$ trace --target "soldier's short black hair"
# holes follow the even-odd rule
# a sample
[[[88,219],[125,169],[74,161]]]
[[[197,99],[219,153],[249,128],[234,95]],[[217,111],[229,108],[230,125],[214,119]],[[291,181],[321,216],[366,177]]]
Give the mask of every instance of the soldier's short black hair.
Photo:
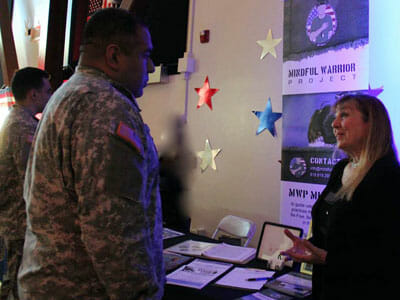
[[[16,101],[20,101],[24,100],[30,90],[35,89],[39,89],[43,87],[43,79],[50,79],[50,75],[45,71],[38,68],[30,67],[26,67],[16,71],[11,81],[11,90]]]
[[[136,37],[138,26],[146,26],[143,22],[127,10],[118,8],[103,8],[105,9],[100,9],[91,15],[85,26],[81,46],[92,44],[99,48],[103,48],[112,43],[118,44],[126,54],[132,50],[133,44],[129,41]]]

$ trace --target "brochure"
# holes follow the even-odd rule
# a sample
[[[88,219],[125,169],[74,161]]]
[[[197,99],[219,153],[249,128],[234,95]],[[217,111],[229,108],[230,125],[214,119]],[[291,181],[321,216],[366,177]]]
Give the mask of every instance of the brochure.
[[[231,268],[233,265],[228,263],[218,262],[214,262],[200,259],[196,259],[188,264],[182,266],[175,271],[171,273],[166,276],[166,280],[167,284],[183,286],[197,289],[201,289],[209,283]]]
[[[221,286],[253,290],[260,290],[267,281],[271,279],[275,272],[273,271],[265,271],[267,270],[248,268],[236,267],[223,277],[214,284]]]
[[[184,264],[189,262],[194,259],[192,258],[194,257],[190,257],[182,255],[175,253],[171,253],[164,251],[163,254],[164,264],[166,273],[167,272],[169,272]]]
[[[312,292],[312,281],[311,276],[307,275],[297,272],[290,272],[283,275],[270,282],[268,282],[264,285],[267,287],[286,294],[299,298],[303,298],[310,295]]]
[[[258,292],[245,296],[243,296],[237,300],[290,300],[294,299],[293,297],[279,293],[273,290],[269,289],[265,289]]]

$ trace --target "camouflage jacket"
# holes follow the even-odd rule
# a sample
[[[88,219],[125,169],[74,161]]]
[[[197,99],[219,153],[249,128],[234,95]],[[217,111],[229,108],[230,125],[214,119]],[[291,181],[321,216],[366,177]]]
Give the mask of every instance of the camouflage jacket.
[[[33,138],[37,125],[38,121],[31,113],[20,105],[16,104],[12,108],[4,123],[0,132],[0,235],[8,240],[15,240],[24,239],[26,226],[26,222],[25,203],[23,199],[23,186],[26,167]]]
[[[19,274],[19,299],[160,299],[163,293],[164,275],[162,252],[162,220],[158,181],[158,164],[157,153],[148,128],[143,122],[136,101],[128,91],[109,79],[104,73],[91,68],[79,67],[71,78],[52,95],[39,124],[28,165],[24,191],[28,212],[27,229],[23,259]]]

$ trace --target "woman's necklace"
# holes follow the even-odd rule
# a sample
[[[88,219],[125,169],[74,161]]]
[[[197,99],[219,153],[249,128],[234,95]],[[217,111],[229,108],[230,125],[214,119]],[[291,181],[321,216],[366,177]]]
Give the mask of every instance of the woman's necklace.
[[[356,161],[356,162],[352,160],[351,162],[351,166],[353,169],[358,167],[359,165],[359,161]]]

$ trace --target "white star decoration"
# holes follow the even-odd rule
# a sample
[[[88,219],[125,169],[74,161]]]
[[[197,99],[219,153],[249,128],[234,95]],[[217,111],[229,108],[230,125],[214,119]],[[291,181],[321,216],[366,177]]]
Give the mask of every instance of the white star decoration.
[[[202,171],[206,171],[207,167],[211,165],[212,169],[216,170],[215,158],[219,153],[222,149],[211,149],[211,147],[208,139],[206,139],[205,143],[205,147],[204,151],[201,151],[197,152],[197,156],[201,159],[201,163],[200,166]]]
[[[269,52],[275,58],[277,57],[275,49],[275,46],[279,44],[281,42],[282,38],[274,39],[272,37],[272,33],[271,29],[269,29],[267,37],[265,40],[258,40],[257,42],[263,49],[260,59],[260,60],[263,59]]]

